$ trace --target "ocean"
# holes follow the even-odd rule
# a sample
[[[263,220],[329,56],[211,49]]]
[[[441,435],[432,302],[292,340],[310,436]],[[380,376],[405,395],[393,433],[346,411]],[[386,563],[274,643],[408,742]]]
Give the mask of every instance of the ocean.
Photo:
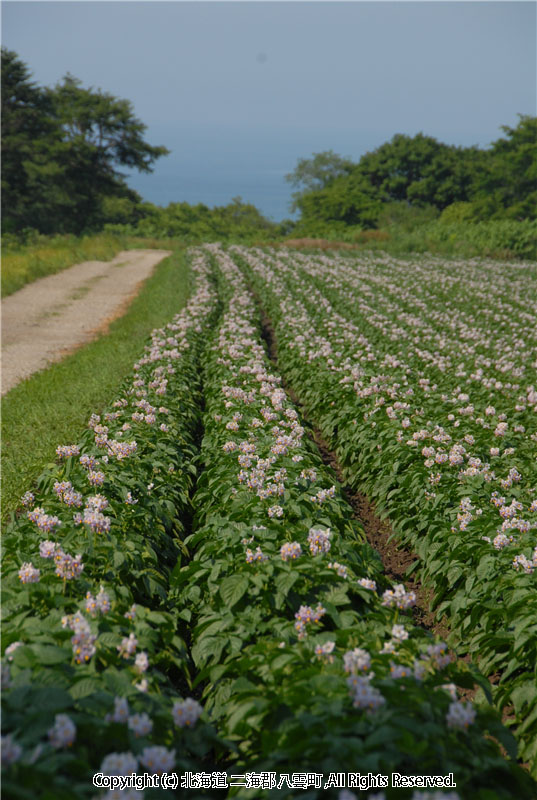
[[[203,164],[194,164],[164,163],[170,160],[163,158],[152,174],[136,173],[128,177],[128,184],[142,196],[144,200],[163,207],[173,202],[203,203],[210,207],[226,205],[235,197],[240,196],[243,201],[254,204],[264,216],[277,222],[294,217],[289,210],[292,188],[284,179],[284,170],[278,172],[236,164],[231,170],[225,168],[206,170]]]
[[[249,127],[236,124],[217,123],[203,125],[186,122],[178,128],[177,122],[161,123],[148,129],[146,139],[153,145],[164,145],[171,151],[170,155],[157,160],[153,174],[131,173],[127,183],[148,201],[164,207],[171,202],[203,203],[210,207],[228,204],[234,197],[240,196],[244,202],[252,203],[266,216],[276,221],[297,218],[289,210],[293,188],[285,179],[285,175],[294,172],[299,159],[310,158],[313,153],[331,149],[343,156],[347,156],[365,151],[373,138],[362,137],[358,141],[354,131],[337,132],[332,130],[328,120],[315,127],[297,128],[277,123],[272,127],[253,125]]]

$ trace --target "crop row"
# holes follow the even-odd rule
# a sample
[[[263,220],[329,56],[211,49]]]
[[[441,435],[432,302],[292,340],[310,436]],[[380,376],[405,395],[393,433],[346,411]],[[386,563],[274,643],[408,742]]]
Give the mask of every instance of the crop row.
[[[378,260],[277,255],[235,248],[234,255],[245,268],[274,323],[280,363],[287,381],[296,389],[305,408],[334,447],[351,483],[367,492],[388,515],[401,541],[418,553],[421,579],[433,588],[438,616],[448,618],[459,648],[466,647],[485,674],[496,677],[496,704],[507,711],[520,743],[520,756],[537,767],[537,608],[536,577],[537,475],[535,460],[537,394],[535,350],[536,320],[532,299],[536,277],[531,267],[496,269],[494,276],[477,262],[462,276],[443,262],[411,265],[391,259]]]
[[[58,447],[58,463],[47,468],[4,535],[3,584],[3,785],[8,796],[52,800],[95,796],[91,774],[126,775],[137,771],[201,775],[192,796],[215,796],[214,775],[226,783],[227,772],[248,774],[250,788],[230,790],[230,797],[295,797],[287,782],[272,788],[267,776],[293,773],[307,780],[349,769],[363,773],[454,774],[459,798],[531,798],[535,787],[528,775],[500,753],[499,740],[513,758],[515,742],[486,701],[476,708],[462,697],[477,684],[489,695],[489,685],[471,664],[457,661],[444,643],[412,624],[413,593],[387,583],[378,554],[372,550],[309,436],[264,349],[256,304],[236,260],[245,268],[268,304],[284,340],[286,328],[277,305],[287,297],[294,315],[301,281],[275,261],[266,275],[259,253],[226,254],[216,245],[191,254],[195,288],[190,304],[167,327],[157,330],[111,409],[96,418],[78,444]],[[292,337],[306,360],[317,335],[312,327],[307,343],[296,329],[289,340],[289,374],[326,393],[323,402],[339,416],[331,380],[333,371],[317,354],[300,374]],[[327,303],[313,279],[308,290],[313,311]],[[419,792],[388,789],[384,797],[418,800]],[[141,800],[142,792],[126,790],[98,796]],[[322,792],[312,783],[295,794],[312,800]],[[148,789],[145,797],[165,797],[163,790]],[[336,788],[321,795],[339,797]]]
[[[51,465],[40,477],[37,488],[23,497],[25,511],[11,522],[4,536],[3,585],[3,728],[2,749],[4,793],[15,798],[66,798],[96,796],[90,777],[100,771],[109,775],[127,774],[140,768],[147,772],[196,769],[216,740],[213,727],[203,721],[194,726],[202,708],[191,696],[185,679],[186,645],[178,634],[180,612],[168,599],[169,580],[176,566],[196,472],[193,462],[200,414],[199,359],[217,303],[204,258],[193,258],[194,292],[186,308],[164,328],[153,331],[150,342],[109,412],[91,418],[88,431],[77,445],[58,446],[58,465]]]
[[[522,797],[529,788],[518,768],[508,768],[484,733],[505,737],[491,709],[478,711],[457,696],[457,686],[471,688],[479,677],[465,665],[452,659],[444,644],[413,624],[408,612],[416,598],[402,586],[391,588],[383,578],[378,555],[369,547],[310,439],[265,352],[260,335],[259,315],[242,276],[228,255],[212,248],[224,304],[223,318],[207,358],[205,377],[205,434],[202,446],[203,469],[194,500],[196,509],[195,531],[185,542],[193,557],[173,579],[178,604],[192,609],[191,652],[203,690],[203,701],[220,734],[236,748],[234,772],[328,774],[348,765],[359,765],[360,772],[434,773],[439,767],[456,775],[461,797],[509,797],[515,784]],[[290,796],[285,784],[271,793],[272,798]],[[264,796],[259,787],[240,793],[247,798]]]

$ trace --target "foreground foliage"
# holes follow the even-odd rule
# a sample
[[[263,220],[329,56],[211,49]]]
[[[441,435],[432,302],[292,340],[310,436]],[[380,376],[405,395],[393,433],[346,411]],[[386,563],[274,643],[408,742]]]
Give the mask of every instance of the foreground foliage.
[[[521,758],[535,762],[537,755],[537,618],[535,516],[537,512],[535,452],[535,412],[537,408],[535,346],[535,265],[512,267],[480,263],[461,264],[430,260],[411,264],[391,259],[281,256],[238,250],[275,324],[282,370],[325,435],[332,443],[351,480],[387,511],[400,539],[419,555],[422,579],[433,588],[438,617],[447,617],[459,647],[467,647],[484,671],[500,680],[494,694],[500,708],[510,708],[510,723],[518,732]]]
[[[57,443],[63,441],[77,441],[92,413],[99,413],[108,406],[111,397],[115,396],[147,339],[148,329],[164,325],[186,304],[189,294],[189,264],[181,250],[159,263],[144,284],[124,315],[111,322],[107,333],[21,382],[2,397],[2,523],[19,506],[21,494],[37,479],[44,465],[54,460]]]
[[[468,730],[475,712],[457,697],[456,685],[468,688],[481,680],[478,674],[452,658],[445,645],[414,626],[406,613],[416,599],[401,586],[393,590],[382,576],[379,560],[350,518],[350,510],[316,452],[261,345],[258,312],[244,282],[228,256],[216,251],[226,302],[224,313],[206,368],[206,417],[202,453],[205,465],[195,498],[197,530],[184,543],[195,550],[193,560],[176,576],[178,604],[192,610],[192,658],[205,686],[203,696],[219,731],[238,746],[236,771],[335,772],[344,764],[359,764],[361,772],[432,772],[439,769],[455,772],[462,797],[487,797],[488,791],[509,797],[516,772],[509,778],[490,743],[476,731],[488,731],[509,745],[490,710],[481,709],[474,736]],[[524,778],[518,791],[529,791]],[[289,796],[284,788],[273,796]]]
[[[202,722],[191,732],[201,711],[184,678],[185,643],[177,634],[180,610],[167,601],[167,588],[181,548],[182,520],[188,519],[189,495],[196,473],[193,462],[196,431],[199,419],[199,356],[215,302],[202,264],[192,263],[198,274],[197,289],[185,310],[164,328],[155,331],[133,374],[108,412],[91,418],[89,431],[77,445],[58,446],[59,465],[43,473],[34,491],[24,494],[25,511],[7,528],[4,538],[3,724],[11,733],[3,739],[3,762],[10,773],[3,778],[3,789],[13,797],[87,798],[95,794],[90,777],[100,769],[107,775],[135,769],[139,761],[151,773],[174,763],[177,749],[179,769],[195,769],[215,743],[214,727]]]
[[[259,312],[248,282],[254,283],[259,301],[275,319],[283,373],[295,381],[326,435],[332,435],[348,468],[382,500],[387,483],[382,464],[387,454],[390,486],[400,473],[409,503],[414,503],[416,447],[395,434],[440,405],[429,379],[422,385],[423,414],[410,409],[412,371],[389,352],[378,352],[387,334],[392,348],[405,341],[403,324],[418,325],[410,311],[389,322],[399,285],[395,281],[368,312],[374,332],[353,321],[355,289],[367,306],[377,286],[377,273],[358,275],[356,262],[209,247],[191,254],[197,288],[186,309],[164,328],[156,330],[111,410],[90,420],[90,428],[78,444],[58,446],[58,464],[45,471],[6,531],[4,566],[3,724],[4,788],[15,798],[95,797],[91,774],[127,775],[134,771],[202,776],[178,790],[190,797],[214,796],[216,785],[240,797],[346,797],[339,789],[253,781],[252,775],[325,775],[342,771],[454,776],[456,787],[449,800],[533,798],[536,784],[514,761],[517,745],[491,704],[491,686],[471,661],[461,662],[452,648],[412,622],[413,592],[391,584],[308,433],[262,343]],[[376,386],[395,394],[402,385],[405,399],[376,431]],[[424,500],[400,529],[440,537],[444,527],[418,515]],[[532,562],[527,556],[512,573],[529,606]],[[380,797],[424,800],[419,791],[387,787]],[[453,515],[436,497],[425,497],[437,514]],[[251,779],[232,789],[227,777],[240,771]],[[380,381],[378,363],[400,380]],[[148,788],[146,798],[177,795]],[[466,698],[478,686],[482,697],[474,704]],[[458,562],[460,584],[469,577]],[[517,681],[527,667],[522,662],[515,671]],[[370,368],[378,379],[364,384]]]

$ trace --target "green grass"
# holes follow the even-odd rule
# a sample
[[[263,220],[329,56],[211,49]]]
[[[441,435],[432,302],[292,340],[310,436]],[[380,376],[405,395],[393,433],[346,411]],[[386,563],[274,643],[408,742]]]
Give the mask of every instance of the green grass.
[[[189,270],[184,251],[175,249],[174,254],[159,264],[123,317],[111,323],[108,333],[59,362],[23,381],[6,394],[2,402],[2,520],[6,519],[19,504],[20,496],[30,488],[46,464],[54,460],[57,444],[76,443],[92,412],[98,413],[113,400],[119,386],[142,352],[145,341],[151,330],[168,322],[187,302],[189,290]]]
[[[122,250],[142,248],[158,248],[169,249],[169,243],[158,240],[138,238],[107,233],[79,237],[67,235],[49,237],[37,235],[33,243],[24,245],[9,241],[9,237],[5,235],[2,258],[2,297],[8,296],[27,284],[45,276],[56,273],[78,263],[90,260],[109,261]]]

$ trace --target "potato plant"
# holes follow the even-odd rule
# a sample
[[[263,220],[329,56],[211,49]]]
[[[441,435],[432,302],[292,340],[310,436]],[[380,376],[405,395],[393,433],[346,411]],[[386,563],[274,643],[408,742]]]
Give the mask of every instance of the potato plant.
[[[533,570],[530,529],[521,524],[533,514],[527,416],[537,404],[535,390],[494,385],[493,411],[477,404],[492,379],[485,371],[485,340],[449,299],[455,278],[439,264],[417,266],[414,284],[404,263],[296,255],[209,245],[190,254],[194,284],[190,303],[164,328],[154,331],[123,390],[106,411],[93,417],[79,443],[58,445],[57,460],[26,493],[3,538],[3,786],[10,797],[58,799],[135,797],[356,798],[358,794],[333,788],[233,788],[227,780],[232,773],[390,773],[455,776],[456,791],[438,794],[450,800],[534,798],[536,783],[516,762],[517,744],[492,703],[512,702],[521,755],[531,760],[532,704],[531,681]],[[420,574],[435,586],[437,610],[451,619],[454,633],[449,644],[413,622],[414,591],[390,582],[336,480],[310,437],[310,419],[329,437],[351,481],[366,488],[420,557]],[[507,311],[500,266],[495,268],[498,287],[490,304],[505,331],[494,344],[495,370],[520,370],[526,358],[520,325]],[[111,776],[146,773],[201,776],[196,788],[97,791],[91,777],[98,771]],[[438,274],[452,337],[438,333],[433,284],[424,277]],[[360,793],[371,800],[427,800],[436,795],[388,786],[380,793]],[[467,343],[463,358],[474,359],[470,390],[461,384],[471,365],[457,366],[457,387],[453,382],[456,335]],[[262,335],[261,312],[277,332],[278,364],[271,363]],[[468,289],[485,303],[474,264],[468,266]],[[492,435],[499,444],[493,468],[484,455]],[[510,335],[519,347],[502,360],[501,345]],[[304,406],[296,408],[282,380],[292,385]],[[497,540],[495,513],[508,522]],[[498,687],[486,680],[494,669],[502,669]],[[493,489],[501,480],[508,484],[502,497]],[[480,662],[459,659],[469,649]],[[478,610],[463,605],[464,590]],[[510,302],[524,306],[517,289]],[[507,562],[508,546],[520,556]]]
[[[195,286],[188,306],[164,328],[155,331],[120,395],[103,415],[94,415],[79,444],[57,446],[58,463],[45,469],[36,488],[24,494],[23,508],[4,533],[3,621],[3,788],[7,795],[23,798],[43,797],[51,799],[95,796],[91,776],[99,770],[112,775],[139,768],[149,772],[199,769],[218,745],[215,730],[206,717],[197,723],[201,710],[185,678],[186,644],[178,633],[180,610],[168,601],[169,579],[179,557],[196,474],[195,459],[200,400],[199,360],[215,309],[216,299],[203,258],[192,259]]]
[[[521,758],[537,764],[537,606],[536,577],[537,475],[535,461],[537,393],[535,335],[535,265],[450,264],[438,259],[410,263],[391,259],[284,256],[234,250],[250,275],[275,326],[282,371],[325,436],[331,441],[351,483],[365,491],[388,516],[402,542],[418,554],[420,576],[434,591],[434,606],[439,617],[447,618],[461,654],[466,649],[487,675],[496,677],[495,698],[499,708],[508,709],[509,723],[518,734]]]

